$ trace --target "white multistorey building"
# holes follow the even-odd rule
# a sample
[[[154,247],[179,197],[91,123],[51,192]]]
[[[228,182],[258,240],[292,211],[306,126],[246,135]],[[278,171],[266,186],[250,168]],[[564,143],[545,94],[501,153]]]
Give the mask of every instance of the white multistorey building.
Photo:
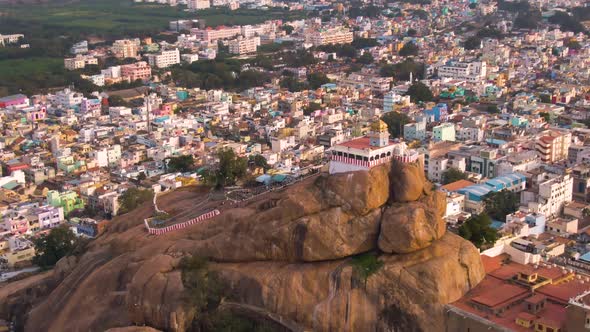
[[[189,0],[187,1],[188,9],[192,11],[195,10],[207,9],[211,7],[211,5],[210,0]]]
[[[525,208],[528,208],[528,211],[536,213],[540,213],[548,217],[560,215],[565,204],[572,201],[573,189],[573,178],[570,174],[560,175],[549,175],[541,174],[545,178],[538,185],[538,192],[536,195],[528,191],[521,194],[521,201]]]
[[[453,61],[449,61],[445,65],[438,67],[438,77],[443,78],[465,80],[471,83],[476,83],[480,82],[486,78],[487,72],[487,67],[486,62],[481,61],[465,62]]]
[[[323,28],[316,30],[308,31],[306,34],[306,41],[316,46],[331,44],[342,44],[351,43],[353,40],[353,32],[343,27],[335,27],[333,28],[329,28],[327,29]]]
[[[154,66],[160,68],[166,68],[172,65],[180,63],[180,53],[178,49],[170,50],[162,51],[157,54],[152,54],[148,55],[148,61],[150,66]]]
[[[241,55],[244,54],[253,53],[257,51],[257,47],[260,46],[260,37],[244,38],[239,37],[238,39],[233,40],[228,42],[229,50],[230,54],[237,54]]]
[[[371,130],[367,136],[355,139],[342,143],[336,145],[331,149],[329,170],[330,174],[340,173],[363,170],[368,170],[373,167],[390,161],[394,159],[404,162],[412,162],[418,160],[419,155],[417,151],[408,149],[404,143],[396,143],[389,140],[389,134],[387,125],[383,121],[379,120],[371,124]]]
[[[25,38],[23,34],[16,34],[4,35],[0,34],[0,46],[5,46],[5,45],[17,43],[21,38]]]

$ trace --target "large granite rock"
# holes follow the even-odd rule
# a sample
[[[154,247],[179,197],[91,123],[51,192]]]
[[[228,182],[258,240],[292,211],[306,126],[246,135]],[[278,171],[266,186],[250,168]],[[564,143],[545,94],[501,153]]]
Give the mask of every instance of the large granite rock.
[[[116,219],[106,233],[91,243],[87,252],[77,260],[65,260],[51,279],[56,283],[40,296],[30,300],[32,307],[24,318],[26,331],[102,331],[110,328],[143,325],[166,331],[186,331],[195,314],[183,299],[185,292],[178,264],[183,256],[194,254],[211,257],[216,263],[211,265],[228,285],[232,301],[243,309],[265,312],[313,331],[370,331],[374,330],[437,331],[444,325],[443,305],[456,300],[480,281],[485,273],[478,252],[469,242],[445,231],[438,222],[444,213],[444,196],[432,192],[430,184],[421,178],[414,165],[400,173],[415,177],[411,180],[389,179],[387,167],[383,166],[370,171],[319,177],[227,211],[218,217],[183,230],[156,237],[146,235],[142,219],[154,212],[148,205]],[[379,247],[386,252],[378,255],[384,266],[366,280],[361,280],[351,264],[350,256],[370,251],[377,252]],[[160,197],[159,204],[169,210],[181,210],[195,203],[189,191],[178,191]],[[392,205],[388,205],[390,182],[406,183],[397,189]],[[12,289],[10,303],[17,303],[18,297],[27,293],[24,289]],[[414,190],[410,183],[421,185],[421,190]],[[403,248],[393,243],[397,240],[404,244]],[[0,304],[6,300],[0,291]]]
[[[385,209],[381,223],[381,229],[378,241],[378,245],[381,250],[387,253],[410,253],[428,247],[436,240],[442,237],[446,230],[446,226],[435,206],[429,206],[421,202],[416,201],[403,204],[396,204]]]
[[[394,162],[391,169],[390,190],[390,195],[393,202],[409,202],[418,200],[424,193],[428,193],[432,191],[432,184],[428,182],[425,176],[422,164],[417,162],[409,164],[403,164],[398,162]]]

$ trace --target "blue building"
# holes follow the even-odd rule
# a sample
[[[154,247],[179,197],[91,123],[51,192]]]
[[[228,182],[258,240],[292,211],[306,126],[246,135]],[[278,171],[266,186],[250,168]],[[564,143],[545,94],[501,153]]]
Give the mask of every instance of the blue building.
[[[483,202],[487,194],[494,192],[499,192],[505,190],[516,192],[524,190],[526,186],[526,178],[524,175],[517,173],[511,173],[491,179],[481,184],[477,184],[462,188],[457,191],[458,193],[463,194],[466,198],[465,206],[467,211],[479,213],[483,210]]]
[[[443,122],[447,120],[448,113],[448,109],[447,104],[441,103],[439,103],[431,109],[430,110],[426,110],[425,109],[424,114],[430,122]]]

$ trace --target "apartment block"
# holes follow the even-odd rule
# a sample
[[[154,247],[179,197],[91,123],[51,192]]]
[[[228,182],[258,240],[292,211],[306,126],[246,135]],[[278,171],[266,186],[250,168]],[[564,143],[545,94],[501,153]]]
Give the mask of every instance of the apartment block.
[[[210,8],[211,6],[210,0],[189,0],[187,1],[188,9],[192,11],[206,9]]]
[[[121,40],[116,40],[113,44],[111,50],[116,58],[137,58],[140,47],[140,40],[137,38],[132,40],[127,39]]]
[[[148,61],[150,66],[154,66],[158,68],[166,68],[172,65],[180,63],[180,53],[178,49],[163,51],[157,54],[152,54],[148,55]]]
[[[549,130],[542,133],[535,141],[535,149],[541,161],[547,163],[559,161],[567,158],[572,136],[570,132],[554,130]]]
[[[232,54],[237,54],[239,55],[257,52],[257,48],[260,44],[260,37],[253,37],[251,38],[240,38],[233,40],[229,42],[229,52]]]
[[[239,26],[227,27],[229,26],[220,26],[212,29],[211,27],[204,29],[191,29],[191,34],[194,34],[197,39],[202,41],[206,41],[208,42],[212,41],[232,38],[241,34],[241,27]]]
[[[307,41],[315,46],[325,45],[330,44],[347,44],[353,42],[353,34],[354,33],[343,27],[337,27],[333,28],[315,30],[310,32],[306,35]]]
[[[474,83],[479,82],[485,78],[487,74],[487,67],[486,62],[477,61],[469,62],[449,61],[444,65],[438,68],[438,76],[441,78],[456,79],[465,80],[469,82]]]
[[[79,55],[73,58],[68,58],[64,59],[64,65],[66,69],[71,70],[83,69],[84,67],[88,65],[98,65],[98,59],[94,57],[90,56],[85,56]]]
[[[139,79],[143,80],[147,80],[151,78],[151,67],[146,62],[142,61],[131,64],[125,65],[120,66],[120,76],[125,77],[130,81],[134,81]]]

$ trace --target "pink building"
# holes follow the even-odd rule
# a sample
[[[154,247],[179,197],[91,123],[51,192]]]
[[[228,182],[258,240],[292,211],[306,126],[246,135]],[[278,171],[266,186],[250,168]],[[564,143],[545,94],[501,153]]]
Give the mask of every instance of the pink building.
[[[145,81],[150,79],[152,74],[151,72],[151,68],[148,63],[144,61],[140,61],[135,63],[121,66],[121,76],[125,77],[130,81],[135,81],[139,79]]]
[[[26,116],[27,120],[31,122],[40,121],[45,119],[47,114],[46,107],[42,106],[39,108],[36,107],[26,111]]]
[[[170,103],[165,103],[161,105],[160,105],[159,109],[158,109],[154,111],[154,115],[158,116],[162,116],[169,115],[173,114],[173,108],[174,104]]]
[[[15,218],[7,218],[5,222],[5,228],[10,232],[15,235],[18,234],[23,234],[29,231],[29,223],[28,219],[24,216],[19,216]]]
[[[83,98],[81,103],[80,106],[80,112],[84,114],[89,113],[100,110],[101,108],[101,101],[98,99],[91,99]]]
[[[0,108],[13,107],[24,107],[29,105],[29,100],[26,95],[21,94],[17,94],[17,95],[8,96],[1,98],[0,99]]]

